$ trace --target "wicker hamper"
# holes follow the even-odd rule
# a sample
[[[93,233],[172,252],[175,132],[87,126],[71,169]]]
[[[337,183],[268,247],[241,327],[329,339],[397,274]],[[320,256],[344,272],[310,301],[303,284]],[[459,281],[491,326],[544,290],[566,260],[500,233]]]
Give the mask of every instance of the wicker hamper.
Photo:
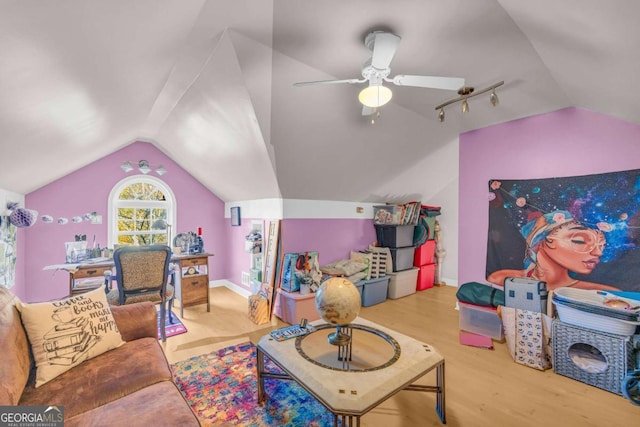
[[[634,369],[638,355],[638,350],[636,346],[640,340],[640,336],[636,335],[632,336],[611,334],[564,323],[559,320],[554,319],[552,329],[553,361],[554,372],[617,394],[622,395],[622,382],[628,372]],[[582,368],[574,362],[576,354],[575,350],[581,348],[592,349],[594,354],[603,359],[599,369],[594,372]]]

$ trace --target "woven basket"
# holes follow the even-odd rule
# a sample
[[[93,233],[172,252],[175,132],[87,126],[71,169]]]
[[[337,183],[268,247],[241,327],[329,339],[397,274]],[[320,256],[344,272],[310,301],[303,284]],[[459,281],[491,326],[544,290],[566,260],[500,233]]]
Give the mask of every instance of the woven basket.
[[[640,341],[640,336],[616,335],[564,323],[559,320],[554,319],[552,329],[553,361],[554,372],[582,382],[617,394],[622,395],[622,382],[628,372],[634,369],[638,351],[635,347],[636,343]],[[596,354],[601,358],[602,362],[596,372],[590,372],[576,364],[575,350],[581,347],[597,350]]]

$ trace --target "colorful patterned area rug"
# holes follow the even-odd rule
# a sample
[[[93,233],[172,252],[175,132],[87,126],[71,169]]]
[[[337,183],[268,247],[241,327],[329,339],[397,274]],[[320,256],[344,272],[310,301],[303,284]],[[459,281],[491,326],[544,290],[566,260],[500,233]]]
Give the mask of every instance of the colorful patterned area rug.
[[[187,329],[176,314],[174,313],[172,317],[173,323],[170,324],[168,312],[165,317],[165,331],[167,338],[173,336],[185,333],[187,332]],[[157,338],[161,340],[161,331],[160,327],[161,317],[159,311],[158,312],[157,320],[158,332]]]
[[[263,405],[257,404],[256,347],[249,342],[225,348],[211,353],[190,358],[172,365],[175,382],[198,417],[203,426],[212,426],[220,424],[257,427],[288,426],[292,427],[305,426],[333,426],[333,416],[316,400],[301,387],[292,381],[286,380],[265,379],[265,389],[267,396]],[[278,372],[274,364],[267,360],[266,367],[269,371]]]

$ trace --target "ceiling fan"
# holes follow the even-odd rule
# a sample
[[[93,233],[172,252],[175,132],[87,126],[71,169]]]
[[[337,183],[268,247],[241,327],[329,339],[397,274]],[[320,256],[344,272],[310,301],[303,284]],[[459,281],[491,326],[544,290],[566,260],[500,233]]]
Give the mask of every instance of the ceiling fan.
[[[452,90],[457,90],[464,86],[465,82],[464,78],[411,75],[398,75],[389,79],[390,65],[400,41],[401,37],[386,31],[372,31],[365,37],[364,44],[372,52],[371,57],[362,65],[362,78],[300,82],[294,83],[294,86],[300,86],[324,84],[337,84],[341,83],[352,84],[359,84],[368,82],[369,86],[360,91],[359,100],[363,105],[362,115],[370,115],[375,113],[377,108],[389,102],[392,96],[392,92],[383,82],[393,83],[398,86],[405,86]]]

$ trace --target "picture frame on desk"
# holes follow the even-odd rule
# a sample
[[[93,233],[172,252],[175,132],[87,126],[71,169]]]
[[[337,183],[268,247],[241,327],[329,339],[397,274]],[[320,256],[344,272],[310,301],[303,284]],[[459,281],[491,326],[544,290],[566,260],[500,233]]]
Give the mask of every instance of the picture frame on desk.
[[[240,226],[241,224],[241,217],[240,208],[241,207],[237,206],[236,207],[232,207],[230,208],[231,226]]]

